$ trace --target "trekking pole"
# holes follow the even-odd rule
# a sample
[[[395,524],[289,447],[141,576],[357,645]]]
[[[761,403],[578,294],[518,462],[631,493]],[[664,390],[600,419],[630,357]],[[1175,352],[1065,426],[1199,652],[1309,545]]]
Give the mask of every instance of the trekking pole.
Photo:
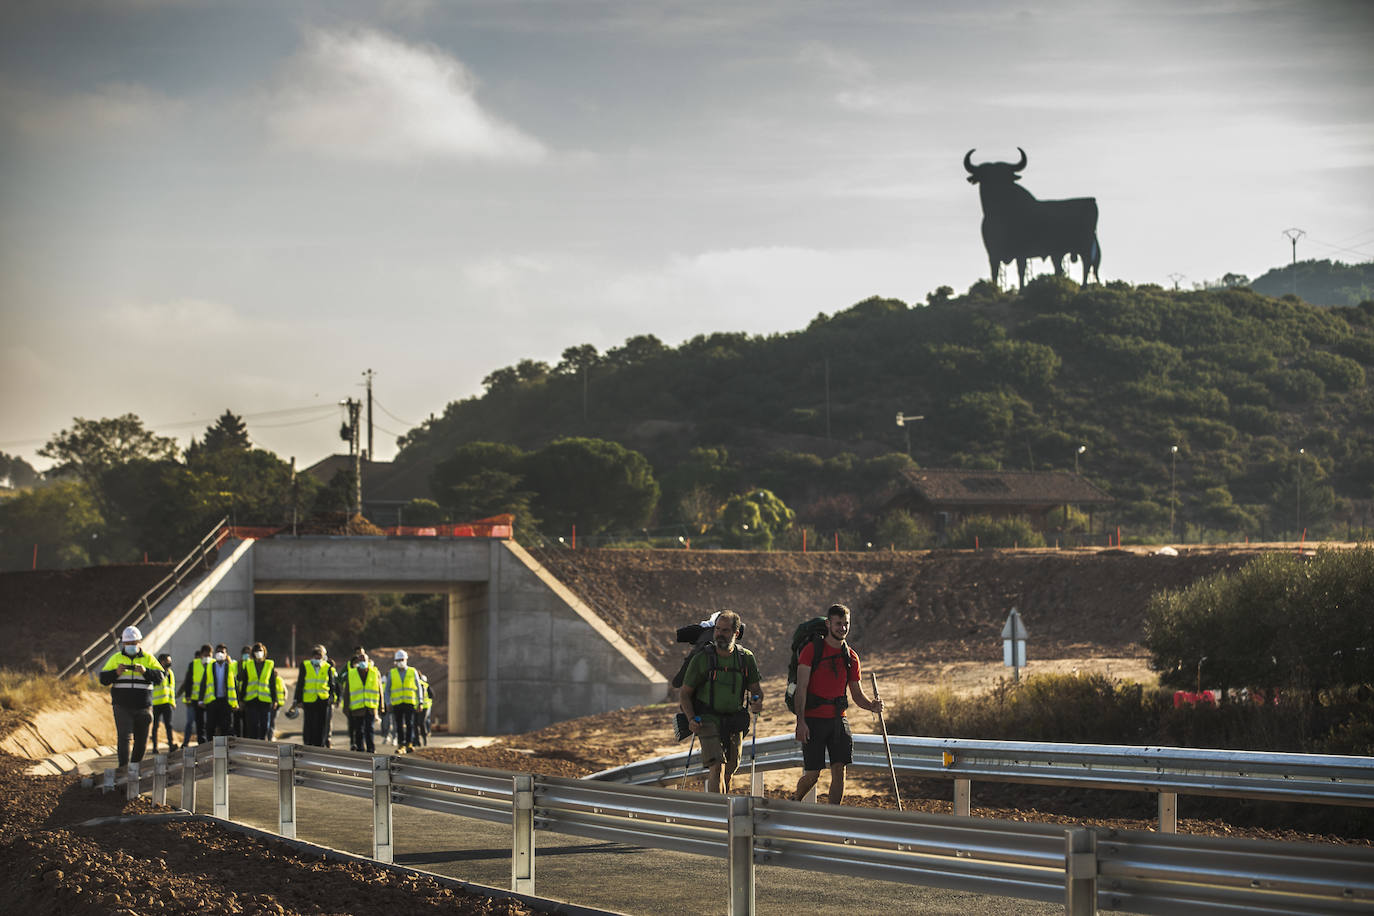
[[[899,811],[903,810],[898,784],[883,713],[879,710],[878,715],[884,743],[887,759],[893,782],[895,795]],[[875,674],[870,672],[871,681],[875,700],[879,699],[879,692]]]
[[[684,770],[681,782],[685,785],[690,764],[690,760],[695,743],[696,735],[694,732],[689,743],[689,748],[684,765]]]
[[[758,784],[756,764],[756,752],[758,725],[758,713],[754,712],[752,716],[751,747],[751,775],[750,773],[751,795],[756,793],[761,796],[764,794]],[[761,698],[754,696],[752,701],[756,702]]]

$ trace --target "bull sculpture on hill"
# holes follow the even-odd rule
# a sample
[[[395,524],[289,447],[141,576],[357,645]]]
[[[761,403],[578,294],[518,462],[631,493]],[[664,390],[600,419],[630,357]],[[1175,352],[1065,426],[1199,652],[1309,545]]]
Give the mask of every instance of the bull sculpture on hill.
[[[994,283],[998,283],[1002,264],[1015,261],[1018,269],[1018,287],[1024,286],[1026,262],[1028,258],[1049,258],[1057,276],[1063,275],[1063,256],[1083,262],[1083,284],[1087,284],[1090,272],[1097,277],[1101,254],[1096,235],[1098,210],[1095,198],[1081,198],[1062,200],[1039,200],[1017,183],[1028,161],[1025,151],[1018,147],[1021,156],[1020,163],[991,162],[973,165],[971,149],[963,159],[969,182],[978,185],[983,213],[982,233]]]

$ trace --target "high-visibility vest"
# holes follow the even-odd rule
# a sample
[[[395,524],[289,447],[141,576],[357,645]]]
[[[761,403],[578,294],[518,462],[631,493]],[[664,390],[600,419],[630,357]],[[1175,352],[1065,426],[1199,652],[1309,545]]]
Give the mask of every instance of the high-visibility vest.
[[[190,698],[199,702],[205,697],[206,689],[206,684],[209,679],[209,671],[214,659],[204,659],[196,656],[193,660],[192,679],[192,688],[190,692]]]
[[[274,673],[273,679],[275,694],[275,702],[278,706],[282,706],[286,704],[287,696],[285,682],[278,673]]]
[[[175,699],[176,693],[174,672],[166,669],[163,681],[153,688],[152,701],[154,705],[169,705],[175,708],[176,704]]]
[[[404,704],[414,707],[418,704],[419,692],[419,687],[416,669],[408,667],[404,669],[396,668],[391,669],[388,678],[388,701],[389,705]]]
[[[269,658],[260,663],[251,659],[243,663],[245,674],[245,686],[243,700],[248,701],[272,702],[274,690],[271,678],[274,662]]]
[[[423,710],[427,711],[431,709],[433,705],[433,697],[427,677],[421,673],[419,676],[420,683],[421,705]]]
[[[152,693],[154,685],[146,681],[141,674],[127,673],[118,676],[111,686],[112,698],[117,695],[124,699],[132,696],[132,691],[145,691],[148,699],[147,705],[151,705]],[[146,669],[163,670],[154,657],[147,652],[143,652],[133,657],[127,656],[122,649],[115,652],[105,664],[102,671],[116,670],[120,665],[142,664]],[[135,703],[122,705],[141,705],[135,696]],[[129,691],[117,694],[114,691]]]
[[[356,666],[350,664],[348,677],[349,695],[349,708],[351,712],[367,708],[374,710],[379,708],[381,696],[380,679],[377,668],[371,665],[367,668],[365,677],[360,677],[359,672]]]
[[[327,661],[321,660],[307,659],[304,663],[305,677],[302,696],[304,702],[308,703],[330,699],[329,678],[332,669]]]
[[[231,708],[237,708],[239,704],[237,689],[238,662],[229,658],[226,663],[225,687],[228,701]],[[206,666],[206,670],[202,698],[205,703],[217,699],[215,675],[215,666],[218,662],[211,660]]]

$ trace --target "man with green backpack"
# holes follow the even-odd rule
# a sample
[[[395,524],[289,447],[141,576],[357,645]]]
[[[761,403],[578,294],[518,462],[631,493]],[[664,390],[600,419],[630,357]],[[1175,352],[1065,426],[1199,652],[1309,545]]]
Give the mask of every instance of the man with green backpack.
[[[821,618],[802,624],[794,635],[793,654],[795,677],[790,672],[786,701],[796,714],[796,739],[803,744],[803,773],[792,798],[801,801],[818,781],[828,753],[831,773],[828,797],[831,804],[839,805],[843,799],[845,767],[853,761],[853,741],[845,710],[851,697],[857,705],[868,711],[882,713],[883,701],[879,698],[869,699],[862,690],[858,655],[846,643],[850,622],[850,610],[845,606],[837,603],[828,609],[821,631]]]
[[[750,712],[757,713],[762,709],[760,675],[753,653],[735,642],[741,629],[738,613],[723,609],[715,616],[712,642],[691,658],[686,667],[680,692],[680,707],[687,720],[689,731],[700,739],[703,764],[709,767],[707,792],[728,792],[730,780],[738,767],[743,736],[749,731]]]

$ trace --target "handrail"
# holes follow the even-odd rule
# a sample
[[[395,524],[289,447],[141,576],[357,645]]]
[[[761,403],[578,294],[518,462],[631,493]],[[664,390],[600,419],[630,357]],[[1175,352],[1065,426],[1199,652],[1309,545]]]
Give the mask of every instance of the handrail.
[[[217,548],[227,534],[229,520],[226,516],[175,566],[171,572],[136,600],[131,608],[103,635],[84,650],[58,674],[61,679],[73,674],[89,674],[95,666],[104,662],[104,646],[118,645],[123,628],[144,622],[151,617],[152,609],[180,585],[189,574],[193,563],[205,563],[210,552]]]
[[[753,914],[756,864],[1051,902],[1062,901],[1073,916],[1104,910],[1150,913],[1363,912],[1374,906],[1374,849],[1358,846],[1179,835],[834,806],[638,786],[466,767],[429,761],[218,736],[214,746],[185,751],[185,761],[212,759],[216,817],[230,819],[228,779],[230,773],[279,780],[279,834],[294,838],[297,818],[295,788],[303,786],[370,800],[374,820],[373,859],[390,863],[394,847],[392,806],[399,804],[512,824],[512,890],[533,894],[537,829],[727,859],[730,914]],[[124,776],[107,769],[104,787],[123,785],[133,795],[147,779],[137,763]],[[168,757],[155,756],[154,798],[166,792]],[[194,811],[195,779],[183,783],[182,806]]]

